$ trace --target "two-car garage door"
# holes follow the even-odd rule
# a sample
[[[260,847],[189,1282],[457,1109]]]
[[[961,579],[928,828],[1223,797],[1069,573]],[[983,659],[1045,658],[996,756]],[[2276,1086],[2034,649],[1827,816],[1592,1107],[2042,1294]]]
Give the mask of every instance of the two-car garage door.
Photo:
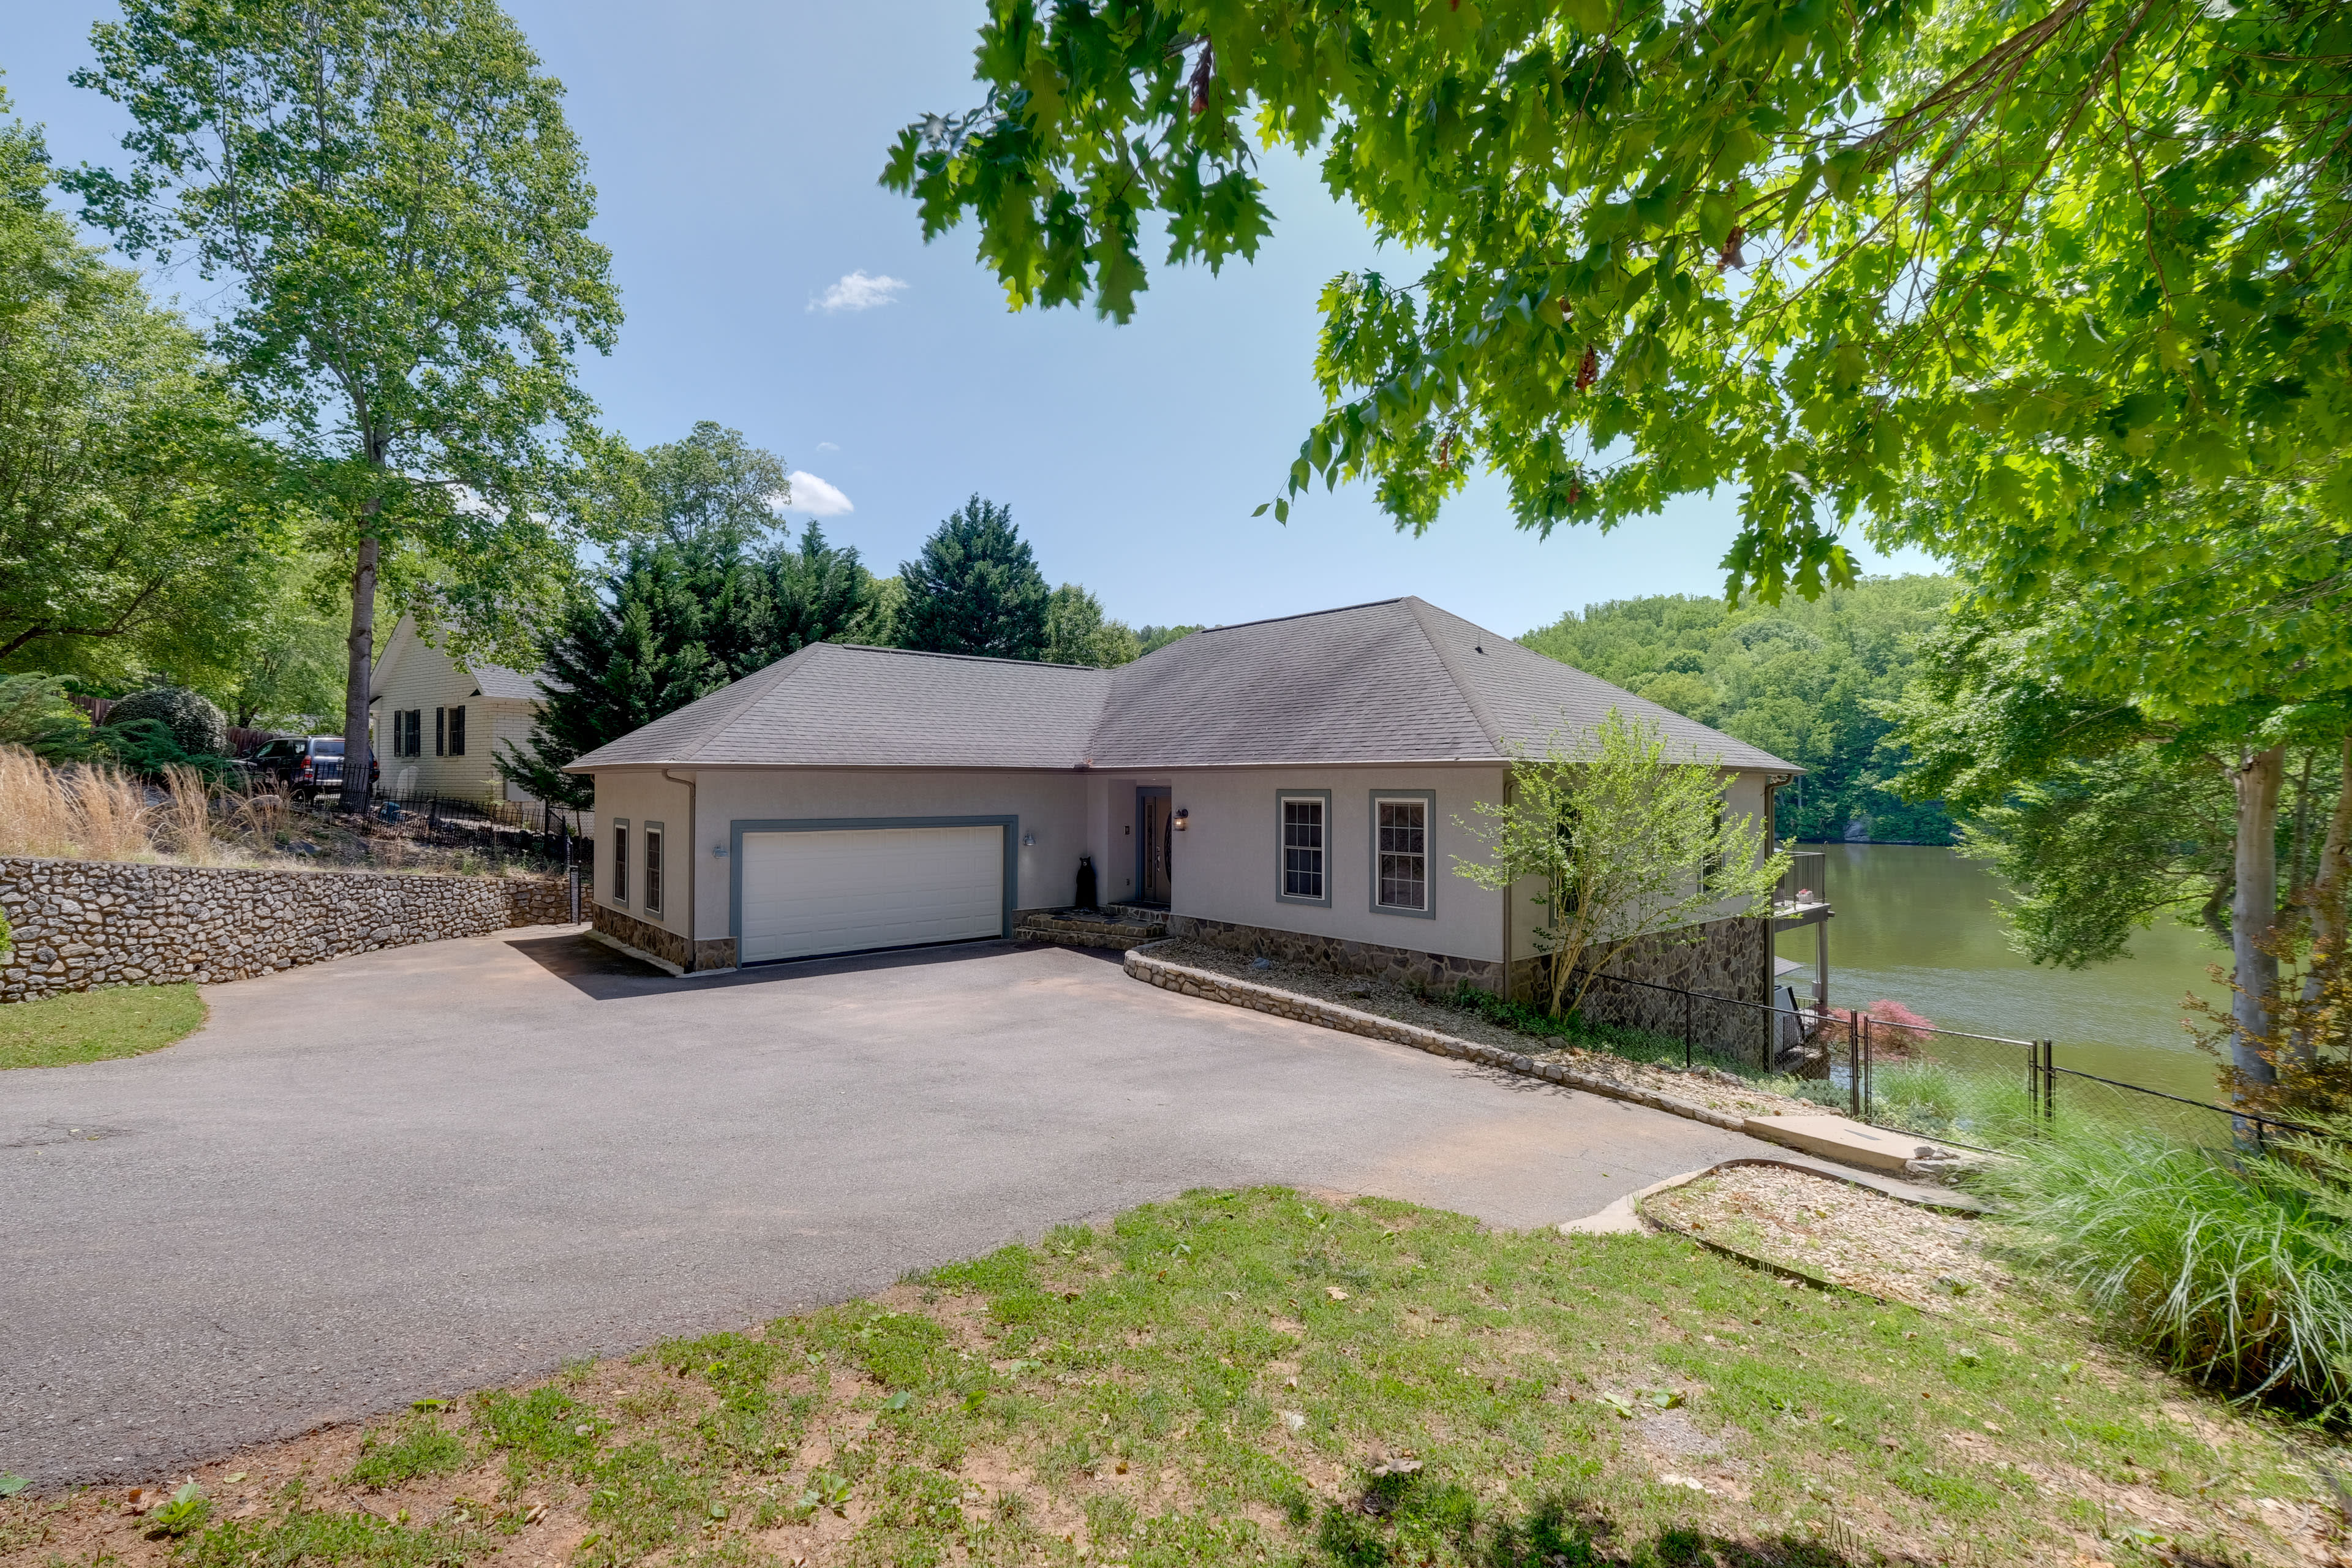
[[[976,826],[938,826],[744,833],[740,845],[740,962],[748,963],[997,936],[1003,931],[1005,827],[993,824]]]

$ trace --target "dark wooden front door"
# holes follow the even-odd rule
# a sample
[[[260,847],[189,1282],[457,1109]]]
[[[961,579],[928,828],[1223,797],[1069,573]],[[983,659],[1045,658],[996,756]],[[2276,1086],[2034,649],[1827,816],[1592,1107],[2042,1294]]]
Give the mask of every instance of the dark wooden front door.
[[[1165,907],[1171,902],[1171,793],[1166,787],[1141,787],[1137,792],[1138,848],[1137,902]]]

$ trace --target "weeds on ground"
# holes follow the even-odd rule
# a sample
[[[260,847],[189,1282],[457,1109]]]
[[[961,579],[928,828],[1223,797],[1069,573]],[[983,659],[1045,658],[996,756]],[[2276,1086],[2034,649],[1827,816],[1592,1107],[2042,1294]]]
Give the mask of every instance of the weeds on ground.
[[[1797,1289],[1670,1237],[1493,1234],[1466,1218],[1373,1199],[1338,1204],[1264,1189],[1193,1194],[912,1278],[879,1298],[656,1348],[429,1415],[467,1443],[474,1468],[354,1495],[251,1493],[179,1548],[194,1568],[328,1561],[399,1568],[488,1558],[495,1547],[583,1564],[884,1563],[1180,1564],[1851,1563],[1961,1557],[1988,1561],[2293,1560],[2293,1529],[2316,1530],[2315,1483],[2294,1442],[2137,1364],[2105,1358],[2075,1318],[2029,1298],[1935,1314]],[[384,1423],[362,1458],[398,1452],[425,1427],[415,1413]]]
[[[204,1026],[207,1010],[194,984],[117,987],[58,995],[0,1006],[0,1068],[57,1067],[140,1055],[172,1044]]]
[[[1641,1065],[1678,1068],[1696,1066],[1728,1074],[1763,1091],[1839,1108],[1848,1101],[1848,1091],[1825,1080],[1810,1080],[1759,1068],[1753,1059],[1643,1030],[1592,1020],[1575,1009],[1555,1017],[1524,1002],[1500,997],[1463,982],[1444,1001],[1499,1026],[1575,1049],[1610,1055]]]

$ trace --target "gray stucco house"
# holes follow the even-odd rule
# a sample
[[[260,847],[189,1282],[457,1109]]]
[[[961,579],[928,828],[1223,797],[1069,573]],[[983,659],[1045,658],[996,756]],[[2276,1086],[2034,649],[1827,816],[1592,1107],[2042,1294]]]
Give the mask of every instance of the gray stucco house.
[[[1524,985],[1537,913],[1524,894],[1485,891],[1453,870],[1478,848],[1458,824],[1504,791],[1511,750],[1589,730],[1612,707],[1661,726],[1672,744],[1727,773],[1729,809],[1769,821],[1770,792],[1797,771],[1790,764],[1412,597],[1202,631],[1115,670],[837,645],[814,645],[578,760],[572,770],[594,775],[599,828],[593,924],[611,938],[686,972],[1015,934],[1024,919],[1073,903],[1082,857],[1092,861],[1102,902],[1143,907],[1176,933],[1454,984]],[[1739,918],[1676,959],[1685,984],[1761,1001],[1770,987],[1769,920]]]

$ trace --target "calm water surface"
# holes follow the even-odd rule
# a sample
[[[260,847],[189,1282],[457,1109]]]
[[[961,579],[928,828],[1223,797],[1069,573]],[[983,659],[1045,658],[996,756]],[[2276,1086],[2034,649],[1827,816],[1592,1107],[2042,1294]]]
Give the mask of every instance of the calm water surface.
[[[2011,948],[1993,906],[2004,891],[1988,869],[1943,847],[1807,844],[1799,848],[1825,850],[1826,889],[1835,914],[1829,923],[1831,998],[1834,1005],[1865,1007],[1882,997],[1900,1002],[1944,1028],[2055,1042],[2057,1064],[2205,1100],[2214,1096],[2214,1062],[2195,1048],[2182,1025],[2184,994],[2192,991],[2220,1002],[2228,993],[2207,977],[2209,965],[2227,962],[2226,951],[2200,932],[2164,917],[2153,930],[2134,934],[2127,957],[2076,972],[2032,964]],[[1811,963],[1812,933],[1791,931],[1777,939],[1780,956]],[[1791,976],[1805,995],[1810,976]]]

